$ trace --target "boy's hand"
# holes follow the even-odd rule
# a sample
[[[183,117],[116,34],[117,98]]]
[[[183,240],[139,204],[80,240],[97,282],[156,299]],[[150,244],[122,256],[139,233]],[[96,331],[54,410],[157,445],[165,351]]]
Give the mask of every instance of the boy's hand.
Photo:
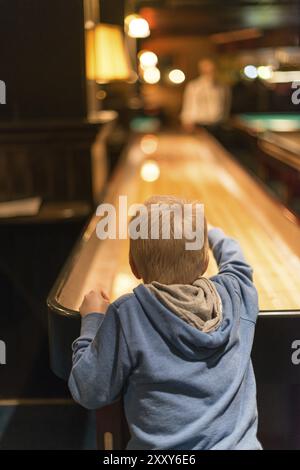
[[[110,301],[108,295],[102,290],[100,290],[100,294],[94,291],[90,291],[84,298],[79,310],[82,318],[91,313],[106,313]]]

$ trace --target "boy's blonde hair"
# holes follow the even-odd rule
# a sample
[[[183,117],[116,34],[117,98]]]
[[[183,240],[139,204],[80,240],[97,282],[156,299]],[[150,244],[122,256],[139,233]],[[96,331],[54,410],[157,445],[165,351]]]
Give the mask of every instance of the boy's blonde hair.
[[[172,209],[172,205],[180,206],[184,215],[183,205],[188,204],[192,205],[191,220],[192,229],[195,230],[196,226],[196,206],[199,202],[186,200],[171,196],[154,196],[143,202],[147,209],[147,213],[145,223],[148,229],[148,238],[144,239],[140,238],[134,239],[130,237],[130,251],[129,255],[138,273],[146,284],[155,281],[165,284],[191,284],[201,275],[205,272],[208,262],[208,253],[207,226],[205,218],[203,216],[203,244],[200,249],[186,249],[186,243],[191,241],[185,237],[184,229],[182,232],[182,237],[178,239],[174,237],[174,231],[176,231],[176,218]],[[157,222],[159,222],[159,235],[157,240],[150,237],[150,220],[153,215],[152,205],[156,204],[163,207],[159,214]],[[162,218],[166,216],[170,218],[170,237],[166,240],[162,235]],[[184,216],[181,220],[181,224],[184,224]]]

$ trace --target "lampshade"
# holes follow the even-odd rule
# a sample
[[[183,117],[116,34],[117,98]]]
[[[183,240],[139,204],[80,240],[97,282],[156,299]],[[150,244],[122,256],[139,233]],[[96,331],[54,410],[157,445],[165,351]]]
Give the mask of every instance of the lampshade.
[[[117,25],[113,25],[100,23],[93,29],[86,30],[86,75],[89,80],[95,80],[104,83],[119,80],[126,80],[130,78],[131,74],[129,56],[125,46],[122,29]]]

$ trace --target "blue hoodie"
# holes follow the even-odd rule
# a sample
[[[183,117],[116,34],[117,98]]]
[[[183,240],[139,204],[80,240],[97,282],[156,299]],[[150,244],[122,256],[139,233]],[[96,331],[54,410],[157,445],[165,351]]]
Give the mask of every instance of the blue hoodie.
[[[82,319],[81,336],[73,343],[73,366],[69,380],[69,387],[75,401],[90,409],[100,408],[114,401],[123,393],[125,410],[131,436],[127,449],[262,449],[257,437],[256,384],[250,357],[258,309],[257,293],[252,281],[252,269],[245,261],[238,243],[224,235],[220,229],[212,229],[209,233],[209,243],[219,268],[219,273],[211,278],[221,298],[223,314],[222,324],[214,331],[205,333],[188,324],[166,308],[144,285],[139,285],[132,294],[125,295],[110,305],[106,315],[91,313]]]

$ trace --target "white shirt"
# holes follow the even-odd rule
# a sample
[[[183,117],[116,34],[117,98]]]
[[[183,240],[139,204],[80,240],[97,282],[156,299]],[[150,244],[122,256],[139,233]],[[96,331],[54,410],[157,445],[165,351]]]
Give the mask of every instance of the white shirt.
[[[186,87],[183,98],[183,103],[181,115],[181,120],[183,124],[204,124],[202,125],[216,124],[224,119],[227,109],[227,102],[228,93],[226,87],[209,79],[206,77],[200,77],[191,81],[190,81]]]

